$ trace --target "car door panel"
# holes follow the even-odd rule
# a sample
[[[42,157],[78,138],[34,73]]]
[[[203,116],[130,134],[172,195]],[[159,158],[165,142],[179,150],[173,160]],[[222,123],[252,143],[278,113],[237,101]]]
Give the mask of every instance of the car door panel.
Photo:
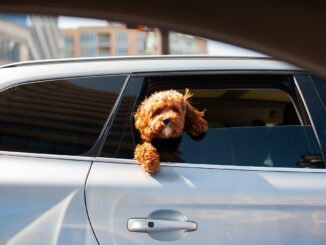
[[[190,220],[198,223],[197,231],[188,232],[181,239],[171,242],[171,244],[217,244],[310,244],[322,244],[326,237],[325,233],[326,201],[325,197],[326,191],[325,170],[301,170],[289,169],[277,170],[269,168],[236,167],[199,165],[179,164],[164,164],[158,174],[152,175],[146,173],[140,167],[131,160],[122,160],[98,159],[93,165],[87,182],[86,197],[90,220],[100,244],[160,244],[161,242],[144,233],[132,232],[128,231],[127,226],[128,219],[147,217],[153,212],[159,210],[174,210],[183,214]]]
[[[0,244],[98,244],[91,228],[87,214],[84,196],[84,186],[93,158],[90,152],[96,145],[108,118],[126,79],[126,75],[83,76],[83,74],[72,74],[66,71],[64,79],[60,74],[42,73],[44,69],[49,71],[51,65],[41,69],[28,67],[28,71],[34,69],[33,75],[27,76],[25,71],[24,81],[17,80],[19,75],[11,73],[0,85],[2,90],[0,94],[0,212]]]
[[[15,244],[97,244],[91,229],[87,216],[84,200],[84,183],[91,164],[91,159],[78,159],[73,157],[57,156],[57,158],[44,155],[7,153],[0,156],[0,228],[0,243]]]
[[[287,126],[278,124],[273,127],[258,127],[236,128],[226,127],[221,129],[212,127],[203,141],[188,141],[186,134],[179,146],[178,154],[182,157],[184,163],[169,163],[163,161],[160,171],[153,175],[148,174],[133,160],[123,158],[132,158],[133,145],[131,139],[137,140],[137,135],[130,126],[122,127],[121,120],[126,124],[131,118],[130,114],[124,114],[123,120],[118,112],[112,127],[101,156],[94,161],[86,185],[86,200],[90,221],[100,244],[160,244],[164,241],[176,244],[323,244],[326,238],[324,234],[326,213],[325,204],[326,185],[325,178],[326,171],[322,169],[299,168],[298,162],[305,160],[312,166],[314,161],[319,159],[318,166],[323,167],[323,163],[320,159],[322,150],[315,137],[315,129],[308,123],[315,118],[302,116],[300,124]],[[305,95],[305,88],[300,86],[301,80],[297,79],[295,83],[299,90],[297,97],[293,79],[287,76],[283,83],[293,82],[285,91],[293,91],[292,98],[297,107],[302,111],[309,110],[311,105],[308,96],[304,101],[305,107],[300,105],[300,96]],[[176,236],[177,226],[190,225],[182,222],[194,222],[199,226],[188,233],[183,230]],[[157,81],[159,89],[166,88],[161,84],[168,80],[171,87],[176,84],[176,80],[159,77]],[[159,229],[168,224],[163,222],[169,222],[168,231],[153,231],[157,224]],[[151,77],[148,88],[153,90],[155,79]],[[262,77],[258,77],[259,84],[249,85],[255,88],[260,87]],[[179,77],[178,89],[182,88],[183,77]],[[277,83],[263,85],[269,88],[278,87]],[[268,84],[271,77],[265,77]],[[224,158],[228,152],[230,158]],[[201,164],[208,160],[210,164]],[[318,158],[309,159],[310,155]],[[322,109],[320,105],[314,109]],[[141,79],[135,82],[142,83]],[[224,132],[231,135],[220,134]]]

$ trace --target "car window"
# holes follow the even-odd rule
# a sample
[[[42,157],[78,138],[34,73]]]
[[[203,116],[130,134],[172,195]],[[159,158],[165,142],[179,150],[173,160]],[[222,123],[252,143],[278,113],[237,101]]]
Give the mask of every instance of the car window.
[[[312,81],[313,79],[314,85],[315,85],[320,98],[323,104],[325,111],[326,109],[326,80],[314,75],[311,75]]]
[[[246,79],[213,79],[195,78],[197,79],[181,78],[176,79],[172,78],[148,79],[147,89],[143,97],[148,96],[154,92],[172,88],[184,92],[188,87],[193,95],[191,99],[192,105],[201,110],[206,110],[205,118],[210,128],[202,140],[192,140],[187,133],[183,134],[181,142],[175,152],[160,150],[160,157],[162,162],[182,162],[189,163],[248,166],[283,167],[324,167],[319,154],[320,150],[310,123],[305,117],[304,108],[300,107],[299,98],[296,97],[295,89],[290,78],[266,78],[251,80],[247,77]],[[130,129],[135,133],[134,142],[122,138],[118,144],[123,154],[118,149],[112,157],[132,158],[135,144],[140,143],[140,138],[135,129]],[[311,161],[311,159],[319,159],[320,161]]]
[[[0,93],[0,150],[5,151],[57,154],[76,155],[83,154],[91,148],[97,139],[106,120],[114,104],[124,82],[125,76],[120,76],[90,77],[86,78],[64,79],[48,81],[39,81],[10,88]]]

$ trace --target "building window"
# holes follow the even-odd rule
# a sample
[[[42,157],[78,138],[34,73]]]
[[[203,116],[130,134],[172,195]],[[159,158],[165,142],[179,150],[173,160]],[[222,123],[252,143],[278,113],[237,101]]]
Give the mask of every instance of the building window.
[[[110,39],[109,34],[100,34],[99,37],[98,44],[101,46],[109,46],[110,44]]]
[[[72,36],[65,36],[64,39],[64,43],[65,47],[73,48],[74,44],[74,41]]]
[[[116,55],[128,55],[128,36],[126,32],[118,32],[115,37],[116,47]]]
[[[122,44],[127,44],[128,42],[128,36],[126,32],[119,32],[117,33],[116,34],[116,39],[117,45]]]
[[[74,57],[74,41],[73,36],[64,36],[63,39],[63,55],[61,55],[65,58],[69,58]]]
[[[137,54],[142,55],[145,53],[145,37],[144,33],[137,33]]]
[[[97,37],[95,32],[84,32],[80,34],[80,55],[83,57],[88,57],[97,56]]]
[[[96,33],[94,32],[84,32],[80,34],[80,42],[83,43],[95,43],[96,41]]]
[[[120,56],[127,55],[128,55],[128,47],[117,47],[116,50],[116,55]]]
[[[99,50],[99,56],[109,56],[110,54],[110,52],[108,48],[104,48],[100,47]]]
[[[81,47],[81,50],[80,55],[83,57],[92,57],[97,56],[97,51],[96,47]]]

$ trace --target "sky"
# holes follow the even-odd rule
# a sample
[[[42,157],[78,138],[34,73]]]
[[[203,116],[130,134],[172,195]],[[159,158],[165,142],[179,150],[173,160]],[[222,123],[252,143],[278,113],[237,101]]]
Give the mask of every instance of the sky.
[[[213,40],[208,40],[208,54],[211,55],[230,56],[244,56],[257,57],[266,56],[262,54],[257,52],[246,49],[232,45],[221,42],[211,41]]]
[[[229,56],[263,56],[265,55],[246,49],[242,48],[232,45],[221,42],[214,41],[210,40],[208,40],[208,54],[210,55]],[[58,25],[60,29],[63,28],[74,28],[83,27],[106,26],[108,22],[104,20],[81,18],[72,17],[60,16],[58,20]]]
[[[72,28],[98,26],[96,27],[102,26],[106,26],[108,22],[104,20],[93,19],[85,18],[68,17],[64,16],[60,16],[58,20],[58,26],[60,29],[65,28]]]

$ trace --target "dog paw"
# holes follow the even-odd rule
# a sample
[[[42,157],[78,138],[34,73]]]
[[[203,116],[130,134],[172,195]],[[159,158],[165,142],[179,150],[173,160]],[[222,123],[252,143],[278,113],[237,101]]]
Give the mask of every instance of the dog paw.
[[[136,149],[135,150],[134,159],[138,161],[142,166],[146,172],[153,174],[157,172],[160,168],[160,158],[158,153],[156,149],[151,143],[145,142],[145,143],[137,145]]]

